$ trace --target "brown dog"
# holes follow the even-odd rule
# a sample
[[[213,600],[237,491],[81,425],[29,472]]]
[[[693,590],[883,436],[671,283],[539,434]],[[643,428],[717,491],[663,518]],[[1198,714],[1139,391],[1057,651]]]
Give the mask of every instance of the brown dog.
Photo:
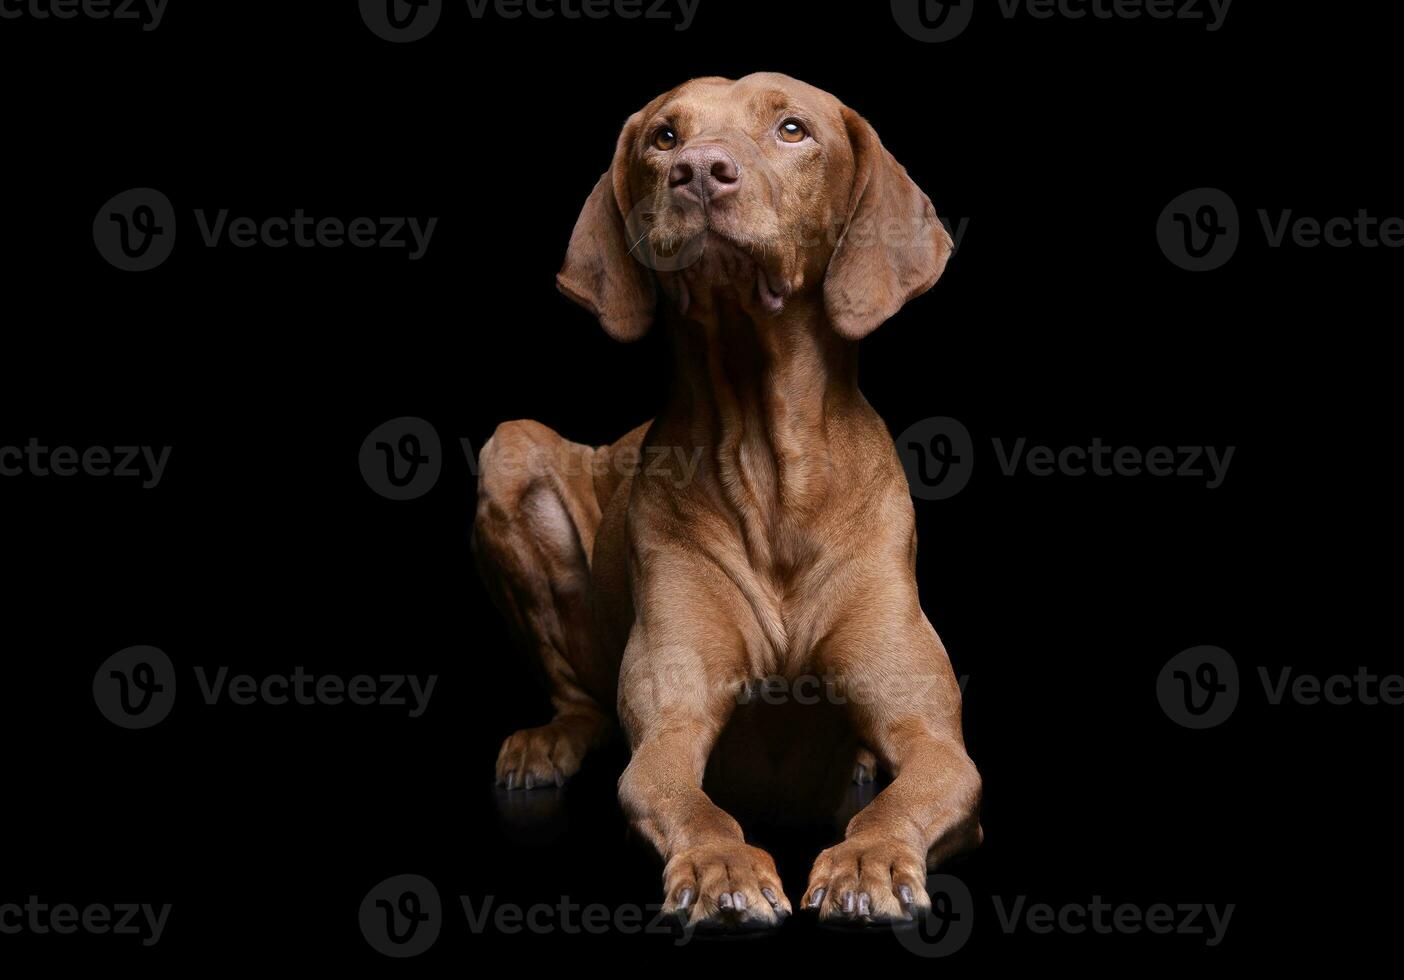
[[[889,432],[857,388],[856,342],[938,281],[953,245],[929,202],[861,117],[824,92],[779,74],[696,79],[660,97],[628,119],[612,163],[589,198],[572,236],[558,286],[621,341],[639,339],[659,317],[669,331],[676,360],[673,394],[657,419],[602,449],[573,444],[533,421],[502,424],[482,452],[474,548],[488,589],[545,675],[556,714],[552,723],[509,736],[499,755],[496,778],[509,789],[561,784],[620,721],[633,753],[618,790],[629,820],[664,857],[665,902],[697,923],[774,924],[791,910],[770,855],[746,843],[740,825],[702,789],[740,775],[784,799],[844,784],[868,748],[895,778],[814,863],[802,904],[829,920],[907,919],[927,906],[924,875],[936,862],[979,843],[980,778],[963,745],[959,689],[946,653],[917,601],[913,505]],[[764,678],[814,708],[803,722],[794,710],[744,703]]]

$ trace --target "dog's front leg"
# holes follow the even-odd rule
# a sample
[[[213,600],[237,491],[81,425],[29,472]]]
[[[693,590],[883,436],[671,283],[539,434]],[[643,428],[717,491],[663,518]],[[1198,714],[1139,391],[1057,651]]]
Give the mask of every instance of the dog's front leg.
[[[817,909],[824,920],[899,920],[922,914],[931,904],[924,887],[926,871],[946,858],[977,845],[983,835],[979,823],[981,778],[965,751],[961,730],[961,693],[945,651],[930,624],[918,609],[899,618],[900,625],[853,619],[836,636],[827,664],[839,679],[858,734],[895,777],[892,783],[850,821],[843,841],[821,853],[813,866],[802,907]]]
[[[735,707],[736,649],[712,639],[665,642],[666,629],[650,629],[636,623],[621,666],[620,715],[632,747],[632,758],[619,783],[620,800],[632,826],[653,844],[664,860],[665,911],[685,918],[690,924],[755,926],[774,925],[791,912],[771,855],[746,843],[739,823],[710,800],[702,788],[703,775],[713,746]]]

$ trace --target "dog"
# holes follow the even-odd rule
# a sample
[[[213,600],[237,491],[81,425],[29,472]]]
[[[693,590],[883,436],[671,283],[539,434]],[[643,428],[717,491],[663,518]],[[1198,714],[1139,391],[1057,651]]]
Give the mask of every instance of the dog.
[[[617,790],[628,821],[663,857],[665,908],[690,924],[775,926],[793,910],[769,853],[748,844],[737,820],[717,803],[711,784],[731,776],[782,799],[831,792],[877,762],[893,779],[849,824],[843,840],[817,855],[800,904],[830,922],[859,924],[910,919],[927,912],[926,871],[980,842],[981,777],[963,746],[960,690],[944,648],[917,600],[914,508],[891,435],[857,387],[857,342],[938,281],[954,246],[931,204],[864,118],[824,91],[777,73],[735,79],[697,78],[658,97],[626,121],[609,168],[589,195],[572,234],[557,285],[619,341],[637,341],[659,320],[670,338],[676,378],[656,419],[603,448],[575,444],[534,421],[505,422],[481,450],[474,550],[483,581],[547,685],[555,718],[507,737],[497,760],[496,781],[512,792],[562,784],[619,726],[632,753]],[[758,686],[779,684],[819,705],[805,722],[794,709],[754,703]]]

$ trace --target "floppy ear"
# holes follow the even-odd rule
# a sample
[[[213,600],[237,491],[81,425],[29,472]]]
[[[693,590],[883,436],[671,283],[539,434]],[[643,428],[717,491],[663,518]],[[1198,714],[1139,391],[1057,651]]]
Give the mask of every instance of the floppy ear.
[[[846,106],[842,111],[855,159],[855,173],[847,223],[827,270],[824,289],[826,311],[836,330],[846,339],[859,340],[899,311],[905,304],[931,288],[941,275],[954,245],[929,200],[881,143],[871,124]]]
[[[652,270],[631,256],[624,221],[630,207],[627,167],[629,148],[638,124],[638,115],[629,120],[619,138],[611,170],[603,175],[588,198],[573,231],[563,267],[557,277],[557,286],[564,294],[596,315],[609,336],[627,342],[639,339],[649,330],[654,318],[657,296]]]

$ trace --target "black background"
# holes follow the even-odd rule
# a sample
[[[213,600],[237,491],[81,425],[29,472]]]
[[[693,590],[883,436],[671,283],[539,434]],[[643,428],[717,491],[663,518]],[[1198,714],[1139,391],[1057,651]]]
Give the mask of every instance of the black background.
[[[0,21],[7,174],[2,445],[172,445],[159,488],[118,479],[3,477],[5,608],[4,824],[0,901],[172,903],[166,936],[149,950],[126,936],[0,936],[0,959],[91,957],[170,973],[282,963],[437,971],[512,956],[521,965],[741,968],[924,968],[889,936],[830,933],[799,916],[776,935],[741,945],[650,936],[470,933],[454,901],[652,903],[661,898],[658,863],[627,835],[612,792],[624,751],[596,756],[563,794],[526,805],[492,789],[492,760],[507,733],[547,719],[546,705],[477,582],[467,547],[476,487],[457,440],[479,447],[501,420],[535,417],[580,442],[605,443],[650,416],[668,382],[662,338],[622,348],[552,288],[570,230],[627,114],[683,78],[778,69],[831,91],[864,114],[964,239],[941,284],[864,342],[863,390],[895,432],[930,415],[961,419],[980,452],[971,485],[951,501],[917,502],[923,603],[967,683],[966,742],[985,779],[984,849],[956,868],[978,903],[975,939],[949,964],[1092,966],[1338,962],[1382,941],[1395,925],[1391,800],[1399,708],[1266,705],[1256,667],[1323,673],[1398,669],[1397,643],[1371,640],[1363,625],[1386,600],[1394,536],[1379,507],[1392,485],[1391,360],[1385,338],[1398,298],[1372,292],[1399,268],[1397,250],[1266,248],[1256,208],[1315,216],[1404,214],[1397,183],[1396,34],[1346,5],[1236,2],[1220,32],[1178,22],[999,19],[989,4],[960,39],[923,45],[898,30],[885,3],[703,2],[690,31],[652,22],[472,19],[457,1],[425,41],[395,46],[367,31],[353,3],[173,3],[156,31],[108,21]],[[204,706],[190,677],[195,664],[238,672],[437,673],[440,681],[425,717],[384,708]],[[301,208],[315,216],[439,216],[429,252],[204,248],[190,216],[195,208],[267,217]],[[1036,444],[1238,447],[1223,487],[1182,479],[1002,476],[989,446],[1023,437]],[[1236,903],[1226,938],[1001,933],[990,896],[1039,902]],[[364,943],[355,910],[373,884],[402,872],[430,877],[452,909],[439,942],[419,959],[394,965]],[[145,642],[170,654],[185,686],[170,718],[149,731],[119,731],[93,707],[92,672],[113,651]],[[1243,212],[1244,243],[1226,268],[1194,276],[1168,263],[1155,241],[1155,218],[1174,196],[1202,185],[1224,188]],[[168,194],[183,222],[173,257],[156,271],[122,274],[93,249],[92,218],[114,193],[146,185]],[[1245,677],[1240,708],[1222,728],[1191,733],[1163,716],[1154,681],[1169,656],[1200,643],[1229,649]],[[427,497],[397,504],[371,492],[356,468],[361,440],[382,421],[408,414],[429,420],[446,445],[443,475]],[[768,840],[793,900],[832,827]]]

